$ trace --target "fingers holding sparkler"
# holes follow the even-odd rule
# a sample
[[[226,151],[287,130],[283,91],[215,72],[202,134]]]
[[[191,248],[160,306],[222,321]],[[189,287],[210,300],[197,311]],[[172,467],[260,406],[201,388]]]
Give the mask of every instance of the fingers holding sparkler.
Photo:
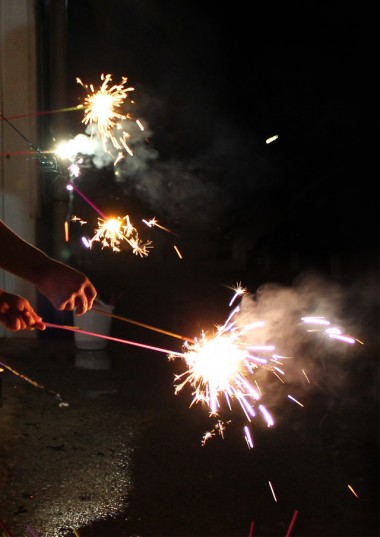
[[[18,295],[6,292],[0,288],[0,322],[6,329],[11,331],[28,330],[35,330],[33,329],[45,330],[46,327],[42,319],[35,311],[28,300]]]

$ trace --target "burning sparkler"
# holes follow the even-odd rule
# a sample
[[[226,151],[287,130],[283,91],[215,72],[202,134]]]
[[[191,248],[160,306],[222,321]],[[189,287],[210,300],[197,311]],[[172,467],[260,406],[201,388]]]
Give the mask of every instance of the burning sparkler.
[[[284,363],[288,357],[275,352],[275,345],[259,343],[264,339],[262,331],[265,327],[265,320],[260,320],[246,324],[234,318],[241,308],[237,305],[222,326],[216,326],[216,332],[210,335],[204,332],[192,342],[186,341],[184,345],[184,358],[188,369],[175,377],[175,393],[178,394],[186,385],[192,389],[192,400],[190,406],[199,403],[207,405],[210,417],[219,416],[225,406],[231,411],[233,403],[237,402],[249,423],[259,412],[269,428],[275,423],[271,414],[262,402],[262,392],[257,382],[257,372],[264,371],[271,373],[284,384]],[[338,327],[333,327],[326,318],[316,317],[303,317],[301,324],[307,326],[309,331],[322,331],[330,338],[350,344],[360,341],[344,333]],[[238,296],[243,296],[246,290],[238,284],[233,288],[234,294],[230,306]],[[215,431],[225,431],[220,425],[204,435],[202,443],[214,436]],[[246,426],[243,431],[249,448],[253,446],[253,441]],[[287,397],[301,407],[304,405],[289,393]],[[169,359],[176,357],[169,355]]]
[[[139,237],[136,229],[131,222],[129,216],[127,215],[122,218],[119,217],[106,219],[98,218],[98,227],[95,231],[95,235],[89,241],[89,247],[91,248],[93,242],[101,242],[102,248],[109,247],[115,252],[120,252],[121,250],[120,246],[123,241],[129,244],[134,254],[144,257],[149,254],[149,249],[153,247],[151,241],[143,242]]]
[[[84,100],[83,106],[85,115],[82,121],[85,125],[96,125],[98,133],[102,142],[104,152],[113,155],[115,166],[124,156],[124,151],[133,157],[133,151],[130,144],[131,135],[125,128],[123,122],[133,119],[130,113],[123,113],[122,108],[129,96],[129,93],[134,91],[134,87],[126,87],[127,77],[122,77],[121,83],[111,85],[112,79],[112,75],[108,74],[107,75],[101,74],[102,83],[97,92],[92,84],[88,85],[83,83],[79,77],[75,80],[87,90],[90,90]],[[140,120],[136,120],[136,124],[141,131],[145,130]],[[110,145],[113,150],[116,150],[116,154],[110,150]]]

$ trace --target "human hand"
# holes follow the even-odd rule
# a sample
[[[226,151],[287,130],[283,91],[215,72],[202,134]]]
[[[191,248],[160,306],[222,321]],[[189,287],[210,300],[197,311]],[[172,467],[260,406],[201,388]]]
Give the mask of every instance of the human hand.
[[[92,307],[97,294],[96,289],[87,277],[81,272],[61,262],[50,260],[48,264],[42,269],[37,282],[37,288],[43,295],[47,297],[56,309],[61,311],[66,310],[70,311],[75,310],[76,315],[82,315]]]
[[[45,330],[46,326],[42,319],[35,311],[28,300],[18,295],[13,294],[0,290],[0,322],[6,329],[12,331],[25,330],[35,330],[33,329]]]

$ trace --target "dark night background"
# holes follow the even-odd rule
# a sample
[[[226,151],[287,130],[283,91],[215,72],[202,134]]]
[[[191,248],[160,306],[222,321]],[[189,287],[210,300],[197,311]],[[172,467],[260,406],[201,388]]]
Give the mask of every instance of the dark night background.
[[[252,293],[248,299],[273,321],[274,334],[294,358],[296,373],[304,366],[312,378],[310,385],[291,371],[283,385],[269,372],[264,394],[277,421],[273,429],[253,422],[255,449],[248,451],[240,430],[245,416],[235,415],[224,439],[218,436],[202,447],[200,437],[210,425],[206,410],[198,405],[189,408],[191,389],[174,398],[173,377],[185,367],[150,350],[111,342],[106,351],[108,369],[80,368],[72,331],[50,330],[41,333],[36,347],[12,355],[15,368],[68,396],[71,406],[63,411],[29,385],[7,378],[4,409],[11,425],[8,460],[10,479],[7,519],[17,526],[58,527],[57,535],[71,535],[74,523],[81,536],[151,535],[248,536],[250,521],[256,520],[255,536],[285,535],[293,511],[301,513],[292,535],[323,537],[375,537],[378,533],[379,316],[378,5],[341,2],[240,2],[230,3],[171,0],[40,0],[38,10],[40,110],[54,110],[81,104],[86,94],[76,80],[99,87],[101,74],[111,74],[115,84],[125,76],[134,89],[134,114],[146,126],[146,137],[134,146],[135,155],[114,169],[112,165],[84,167],[78,181],[80,190],[105,213],[129,214],[134,222],[155,216],[172,234],[152,227],[140,231],[155,244],[152,252],[144,260],[127,250],[116,253],[97,245],[85,250],[79,238],[84,229],[71,224],[70,242],[59,244],[64,219],[73,214],[96,226],[97,214],[77,195],[69,203],[66,188],[46,175],[41,177],[40,247],[88,273],[105,303],[117,297],[114,314],[191,337],[225,322],[233,287],[238,281]],[[302,334],[292,322],[299,309],[326,312],[365,345],[348,346]],[[85,131],[80,110],[40,116],[40,146],[50,148],[53,139],[72,138]],[[175,350],[182,348],[182,341],[113,319],[111,336]],[[39,296],[43,319],[71,325],[72,313],[55,311]],[[303,409],[286,399],[290,388],[304,403]],[[267,486],[271,478],[280,494],[275,504]],[[347,482],[358,488],[360,500],[347,490]],[[179,246],[183,259],[174,254],[173,243]],[[267,145],[266,140],[276,134],[278,139]],[[96,365],[95,350],[88,361]],[[39,456],[30,457],[31,445]],[[123,466],[124,454],[131,460]]]
[[[54,3],[44,2],[41,19],[42,110],[82,104],[86,92],[75,80],[100,87],[102,73],[111,75],[115,84],[125,76],[135,89],[133,115],[142,120],[147,132],[145,141],[120,166],[116,177],[112,165],[82,170],[78,187],[105,213],[129,214],[134,221],[154,216],[175,235],[152,229],[140,230],[155,245],[148,258],[142,259],[126,250],[116,254],[96,246],[90,251],[84,250],[78,234],[84,231],[72,225],[71,242],[62,257],[83,270],[93,279],[103,300],[121,292],[128,306],[141,302],[142,293],[158,302],[182,295],[184,304],[188,299],[185,286],[191,285],[190,295],[214,292],[225,305],[224,286],[240,281],[252,291],[269,282],[290,285],[301,275],[315,272],[339,284],[355,287],[354,303],[377,312],[379,244],[378,138],[378,54],[377,9],[332,2],[325,6],[313,1],[275,6],[265,3],[225,5],[204,2],[83,0],[67,2],[54,31]],[[66,133],[51,125],[52,117],[41,118],[46,145],[63,134],[71,138],[85,131],[81,113],[75,112],[61,117]],[[77,195],[70,210],[96,228],[97,214]],[[50,224],[51,199],[47,197],[43,213],[47,216],[43,229]],[[180,263],[172,244],[176,243],[184,257]],[[279,138],[268,145],[265,140],[277,134]],[[124,308],[122,297],[118,307]]]
[[[209,2],[95,1],[68,2],[68,93],[72,103],[84,97],[74,78],[98,85],[101,73],[111,73],[116,83],[125,75],[134,87],[139,114],[151,131],[151,143],[157,153],[147,173],[148,178],[155,171],[154,180],[159,192],[153,208],[161,211],[161,220],[180,232],[203,233],[202,224],[225,245],[231,236],[253,225],[255,237],[250,246],[253,259],[269,248],[273,257],[283,255],[282,249],[297,250],[302,258],[299,269],[315,266],[326,271],[330,257],[337,253],[344,265],[357,264],[359,256],[377,255],[378,245],[378,100],[378,53],[377,10],[333,1],[327,5],[312,1],[282,5],[263,3],[223,5]],[[149,180],[145,178],[145,187],[140,194],[143,203],[150,203]],[[277,133],[279,139],[267,145],[265,140]],[[181,203],[175,199],[177,190],[181,192]]]

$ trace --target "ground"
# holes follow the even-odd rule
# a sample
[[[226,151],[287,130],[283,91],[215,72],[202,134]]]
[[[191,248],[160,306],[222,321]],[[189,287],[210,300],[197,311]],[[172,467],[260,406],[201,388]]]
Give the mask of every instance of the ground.
[[[191,390],[174,391],[174,375],[184,370],[183,361],[168,361],[166,353],[110,342],[105,350],[85,351],[77,349],[73,338],[55,335],[51,338],[28,340],[15,338],[2,340],[0,361],[14,369],[2,372],[2,405],[0,409],[0,476],[0,517],[3,535],[15,537],[68,537],[76,535],[96,537],[263,536],[307,536],[374,537],[379,535],[378,488],[378,352],[376,343],[356,347],[341,373],[345,385],[332,394],[324,385],[316,386],[302,398],[303,407],[290,402],[279,382],[270,386],[277,391],[278,403],[271,409],[276,417],[275,426],[267,428],[258,418],[252,421],[254,448],[248,448],[243,432],[246,421],[242,411],[229,413],[223,437],[217,434],[202,445],[203,433],[212,430],[216,422],[200,404],[191,406]],[[166,335],[114,320],[111,332],[117,337],[165,349],[178,350],[183,343]],[[150,318],[141,312],[133,318],[171,329],[178,323],[181,330],[184,316],[173,312],[167,325],[164,317]],[[323,365],[328,376],[331,356]],[[290,522],[296,514],[295,524],[290,530]]]

